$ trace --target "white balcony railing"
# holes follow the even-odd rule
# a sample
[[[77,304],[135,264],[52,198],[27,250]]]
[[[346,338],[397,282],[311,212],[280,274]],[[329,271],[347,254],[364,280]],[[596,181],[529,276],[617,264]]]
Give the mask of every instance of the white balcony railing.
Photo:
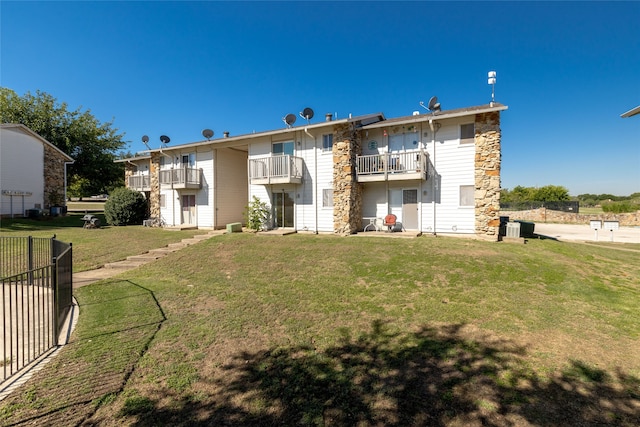
[[[256,184],[293,183],[301,183],[303,176],[303,158],[287,155],[282,156],[275,156],[252,159],[249,160],[249,176],[251,183]]]
[[[202,170],[193,168],[176,168],[178,169],[161,170],[159,176],[160,185],[165,187],[170,186],[178,189],[183,188],[201,188],[201,180]]]
[[[415,150],[407,152],[357,156],[356,161],[358,181],[378,181],[391,180],[414,179],[427,179],[428,154],[422,150]]]
[[[135,175],[128,177],[128,188],[139,191],[150,191],[150,175]]]

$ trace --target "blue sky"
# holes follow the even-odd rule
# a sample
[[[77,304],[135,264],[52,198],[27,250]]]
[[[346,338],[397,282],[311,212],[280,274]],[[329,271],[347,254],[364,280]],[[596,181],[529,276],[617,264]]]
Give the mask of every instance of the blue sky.
[[[640,116],[622,119],[619,115],[640,104],[640,2],[278,2],[52,1],[1,1],[0,85],[23,95],[41,89],[74,109],[80,107],[123,132],[132,152],[143,150],[141,135],[148,135],[153,149],[160,145],[159,135],[169,135],[173,145],[202,140],[201,129],[212,128],[217,138],[227,131],[234,135],[284,128],[282,117],[311,106],[320,122],[328,112],[342,116],[383,112],[387,118],[409,115],[436,94],[444,110],[486,104],[491,100],[491,88],[487,83],[487,71],[497,71],[496,100],[510,107],[502,116],[502,187],[562,185],[573,195],[587,193],[625,195],[640,191]]]

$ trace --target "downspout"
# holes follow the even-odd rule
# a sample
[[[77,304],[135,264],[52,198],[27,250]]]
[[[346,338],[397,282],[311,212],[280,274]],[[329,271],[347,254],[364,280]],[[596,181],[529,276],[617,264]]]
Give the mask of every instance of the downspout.
[[[307,127],[305,127],[304,131],[307,135],[313,139],[314,143],[313,145],[314,149],[314,201],[315,223],[315,234],[318,234],[318,190],[317,192],[318,186],[317,159],[317,144],[316,137],[309,132]]]
[[[433,116],[429,120],[429,125],[432,133],[433,153],[433,165],[434,173],[433,177],[432,186],[433,192],[432,196],[433,214],[432,212],[433,220],[433,235],[436,236],[436,199],[437,191],[436,187],[437,183],[436,153],[435,128],[433,121]]]

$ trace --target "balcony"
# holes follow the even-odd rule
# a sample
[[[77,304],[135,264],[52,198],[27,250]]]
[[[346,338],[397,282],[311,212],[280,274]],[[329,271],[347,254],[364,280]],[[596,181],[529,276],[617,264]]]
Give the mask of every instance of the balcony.
[[[135,175],[130,177],[129,175],[127,184],[128,188],[137,191],[151,191],[150,180],[150,175]]]
[[[202,185],[202,169],[188,168],[177,168],[179,169],[161,170],[159,176],[160,185],[164,188],[183,189],[199,189]]]
[[[409,180],[426,180],[427,176],[428,154],[421,150],[398,153],[387,153],[372,155],[357,156],[356,161],[358,182],[373,182],[386,181]]]
[[[303,174],[303,158],[288,155],[278,156],[266,157],[249,160],[249,178],[251,184],[265,185],[270,184],[298,184],[302,182]]]

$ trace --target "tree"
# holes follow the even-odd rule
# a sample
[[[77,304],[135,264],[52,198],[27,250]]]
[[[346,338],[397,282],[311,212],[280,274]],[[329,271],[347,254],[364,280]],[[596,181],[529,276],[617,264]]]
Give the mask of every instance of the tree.
[[[28,92],[22,98],[11,89],[0,87],[0,122],[5,123],[19,123],[25,125],[74,159],[74,164],[68,166],[68,186],[83,193],[73,195],[79,197],[94,194],[108,193],[112,189],[123,185],[124,169],[122,163],[114,163],[117,151],[122,149],[126,144],[123,140],[124,134],[119,134],[112,122],[101,123],[91,114],[90,110],[81,111],[81,108],[71,111],[66,103],[58,103],[54,96],[37,90],[35,96]]]

